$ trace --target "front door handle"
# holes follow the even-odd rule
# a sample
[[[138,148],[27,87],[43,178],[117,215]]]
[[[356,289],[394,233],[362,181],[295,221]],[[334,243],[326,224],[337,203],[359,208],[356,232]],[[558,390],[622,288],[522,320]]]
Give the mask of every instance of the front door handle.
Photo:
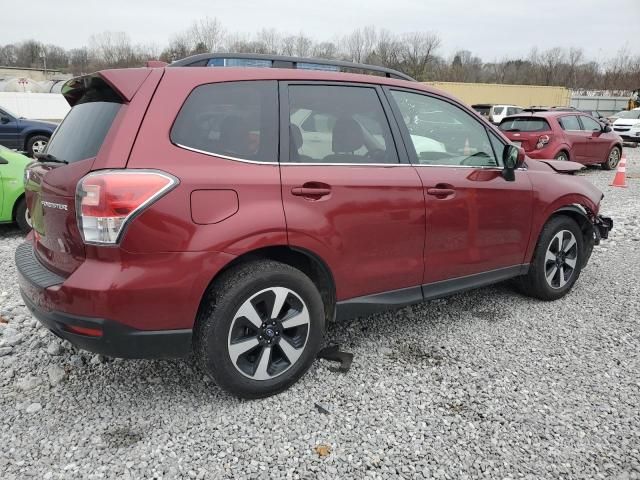
[[[428,188],[427,190],[427,194],[430,195],[434,196],[438,198],[446,198],[451,196],[455,194],[455,190],[452,188]]]
[[[315,186],[302,186],[300,187],[293,187],[291,190],[292,195],[312,199],[318,199],[327,196],[331,194],[331,189],[327,187]]]

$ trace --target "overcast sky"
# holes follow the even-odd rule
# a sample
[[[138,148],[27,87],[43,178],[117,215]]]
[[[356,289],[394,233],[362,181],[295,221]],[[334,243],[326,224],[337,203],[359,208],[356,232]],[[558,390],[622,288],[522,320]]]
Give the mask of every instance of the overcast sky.
[[[0,0],[0,45],[30,38],[71,48],[87,44],[89,35],[107,30],[127,32],[134,43],[154,43],[163,48],[171,36],[188,27],[193,20],[203,17],[217,17],[227,30],[248,33],[272,26],[285,34],[303,32],[316,40],[332,40],[361,26],[372,25],[398,33],[414,31],[435,31],[444,40],[439,54],[448,55],[457,49],[467,49],[487,61],[506,57],[525,56],[534,44],[542,49],[558,46],[575,46],[583,48],[588,58],[595,60],[609,58],[626,45],[633,54],[640,55],[640,0],[333,0],[50,0]]]

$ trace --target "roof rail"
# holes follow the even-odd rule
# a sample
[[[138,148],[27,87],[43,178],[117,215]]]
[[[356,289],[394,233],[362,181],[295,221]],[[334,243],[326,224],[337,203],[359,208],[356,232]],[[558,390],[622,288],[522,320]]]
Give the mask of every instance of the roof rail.
[[[262,54],[232,53],[205,53],[191,56],[172,62],[168,67],[205,66],[252,66],[272,68],[279,68],[302,69],[335,71],[350,70],[359,70],[380,73],[389,78],[396,78],[411,81],[417,81],[408,75],[393,69],[379,66],[336,60]],[[225,65],[228,60],[240,60],[240,62],[234,62],[230,65]],[[254,65],[241,61],[254,61]]]

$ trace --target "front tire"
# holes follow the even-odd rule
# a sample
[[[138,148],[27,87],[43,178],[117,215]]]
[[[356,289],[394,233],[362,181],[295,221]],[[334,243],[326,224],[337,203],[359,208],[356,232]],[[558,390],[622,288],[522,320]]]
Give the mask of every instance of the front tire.
[[[302,272],[288,265],[274,261],[266,260],[248,263],[225,272],[215,281],[203,303],[194,332],[194,349],[197,361],[202,369],[222,388],[241,398],[260,398],[276,394],[286,389],[298,380],[310,367],[323,344],[324,326],[324,308],[321,296],[313,282]]]
[[[610,152],[608,156],[606,161],[601,164],[602,169],[607,170],[611,170],[616,168],[620,160],[621,156],[621,152],[619,147],[613,147]]]
[[[28,234],[31,229],[31,225],[29,213],[27,209],[26,201],[24,197],[18,201],[15,210],[15,221],[18,226],[23,233]]]
[[[27,154],[34,159],[36,154],[43,153],[49,141],[49,137],[44,135],[35,135],[29,139],[26,146]]]
[[[584,243],[582,233],[577,223],[572,219],[566,216],[555,216],[544,227],[539,238],[528,273],[519,279],[519,288],[523,294],[547,301],[559,299],[569,292],[579,277],[584,261]]]

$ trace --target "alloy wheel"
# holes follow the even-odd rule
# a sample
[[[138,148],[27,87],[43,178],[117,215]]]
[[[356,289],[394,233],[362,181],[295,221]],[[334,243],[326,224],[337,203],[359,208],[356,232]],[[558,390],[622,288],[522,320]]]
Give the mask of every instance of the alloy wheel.
[[[301,297],[292,290],[284,287],[270,287],[254,294],[241,305],[234,316],[228,336],[228,350],[229,356],[236,369],[245,376],[258,381],[270,380],[281,375],[295,364],[304,352],[310,329],[310,318],[308,309]]]
[[[562,288],[567,284],[574,274],[578,260],[578,245],[574,234],[568,230],[561,230],[551,240],[546,251],[544,267],[545,276],[547,283],[551,288],[556,289]]]
[[[618,163],[620,158],[620,154],[617,148],[613,148],[610,153],[609,155],[608,162],[609,167],[612,169],[616,167]]]
[[[568,161],[568,158],[566,154],[562,153],[561,153],[557,155],[556,160],[561,161]]]
[[[38,140],[34,142],[32,146],[33,155],[43,153],[46,146],[48,142],[43,140]]]

